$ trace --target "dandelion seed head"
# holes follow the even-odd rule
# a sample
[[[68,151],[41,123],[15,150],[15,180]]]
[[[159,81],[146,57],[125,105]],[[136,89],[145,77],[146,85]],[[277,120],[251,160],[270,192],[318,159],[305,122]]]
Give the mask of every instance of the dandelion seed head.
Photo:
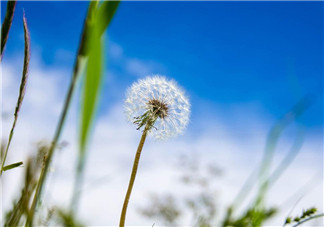
[[[190,103],[183,90],[178,86],[176,82],[172,80],[168,80],[163,76],[157,75],[153,75],[137,81],[127,90],[125,104],[125,112],[127,120],[138,125],[138,129],[140,128],[150,120],[154,122],[153,126],[149,130],[148,134],[157,139],[166,139],[182,133],[186,127],[189,121],[190,111]]]

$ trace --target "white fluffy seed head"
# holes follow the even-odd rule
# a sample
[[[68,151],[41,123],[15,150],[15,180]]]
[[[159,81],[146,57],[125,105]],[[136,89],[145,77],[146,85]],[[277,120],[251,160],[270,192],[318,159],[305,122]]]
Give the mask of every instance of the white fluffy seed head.
[[[143,119],[143,116],[148,113],[154,120],[154,125],[150,129],[148,134],[157,139],[166,139],[182,133],[186,127],[189,121],[190,111],[190,103],[183,90],[178,86],[176,82],[172,80],[168,80],[163,76],[157,75],[153,75],[137,81],[127,90],[125,104],[125,112],[127,120],[140,126],[138,119]]]

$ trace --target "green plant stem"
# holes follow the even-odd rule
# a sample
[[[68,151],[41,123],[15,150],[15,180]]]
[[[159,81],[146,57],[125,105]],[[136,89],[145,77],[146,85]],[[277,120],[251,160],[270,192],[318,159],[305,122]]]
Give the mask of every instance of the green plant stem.
[[[4,172],[4,167],[8,152],[14,132],[15,127],[17,120],[16,116],[14,119],[14,120],[9,136],[9,137],[6,147],[3,159],[2,158],[2,162],[0,171],[0,175],[1,177],[3,170]]]
[[[296,227],[304,223],[313,219],[324,217],[324,213],[316,215],[315,215],[303,220],[304,221],[301,221],[291,227]]]
[[[62,132],[63,127],[68,111],[69,107],[71,103],[73,94],[81,68],[81,58],[83,57],[78,54],[78,56],[76,60],[73,72],[72,80],[71,80],[68,91],[65,101],[63,109],[61,113],[58,125],[55,132],[54,137],[48,151],[44,166],[44,170],[41,172],[38,183],[36,189],[32,204],[30,210],[30,214],[28,219],[27,217],[26,225],[24,226],[32,226],[36,205],[39,201],[42,190],[44,183],[49,167],[55,148],[57,147],[58,141]],[[83,50],[83,38],[80,45],[79,53],[82,48]]]
[[[134,161],[131,175],[126,195],[124,201],[120,219],[120,223],[119,225],[120,227],[124,227],[125,225],[125,221],[127,209],[128,204],[132,190],[134,183],[137,171],[141,153],[147,134],[149,127],[150,129],[151,124],[149,123],[147,123],[144,130],[139,144],[137,150]]]
[[[14,163],[3,167],[3,171],[6,171],[20,166],[24,163],[22,162],[16,162],[18,163]]]

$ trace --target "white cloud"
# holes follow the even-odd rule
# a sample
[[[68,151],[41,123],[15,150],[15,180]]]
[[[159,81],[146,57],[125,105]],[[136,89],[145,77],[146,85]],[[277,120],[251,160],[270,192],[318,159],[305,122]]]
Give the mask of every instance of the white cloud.
[[[230,203],[253,169],[257,166],[260,161],[267,131],[271,121],[267,116],[257,114],[253,106],[238,106],[230,110],[217,106],[222,114],[217,116],[215,111],[209,112],[208,122],[203,114],[195,116],[195,120],[188,129],[185,135],[166,142],[158,142],[148,139],[143,151],[136,181],[129,205],[126,223],[132,225],[142,225],[163,224],[156,220],[147,220],[138,215],[136,211],[137,207],[146,203],[148,192],[164,193],[171,192],[181,197],[192,193],[190,188],[179,185],[178,178],[182,171],[176,164],[179,157],[184,154],[190,157],[199,157],[201,164],[214,163],[224,169],[224,176],[213,182],[217,195],[221,211]],[[138,141],[141,133],[124,120],[121,99],[98,118],[88,155],[86,179],[83,194],[80,216],[89,225],[117,225]],[[34,60],[30,73],[26,95],[18,122],[16,132],[8,158],[8,162],[24,160],[33,150],[33,144],[42,139],[51,139],[56,125],[70,76],[70,71],[65,69],[53,68],[43,66],[40,61]],[[68,205],[71,192],[73,173],[73,165],[77,152],[77,109],[76,100],[72,106],[62,139],[68,141],[69,145],[65,149],[56,152],[53,164],[54,171],[50,175],[45,195],[45,204],[55,204]],[[268,199],[269,204],[279,205],[300,188],[323,168],[322,157],[322,135],[318,137],[306,137],[301,153],[286,173],[271,190]],[[14,60],[3,65],[2,83],[3,101],[4,110],[9,113],[13,112],[19,84],[20,73],[16,69]],[[3,187],[3,209],[7,210],[11,205],[12,201],[20,190],[17,186],[22,175],[24,168],[19,168],[5,173],[2,183]],[[319,183],[299,204],[295,209],[296,214],[304,208],[315,205],[323,211],[323,178],[321,174],[316,178]],[[133,64],[133,70],[140,74],[147,70],[146,65],[127,58],[128,64]],[[286,215],[286,209],[273,220],[267,223],[271,225],[281,225]],[[285,136],[280,143],[279,150],[287,150],[292,141],[291,137]],[[11,125],[11,118],[3,123],[3,131],[6,136]],[[240,123],[239,127],[235,122],[224,121],[225,116],[234,116]],[[180,225],[191,225],[190,220],[186,217],[181,221]],[[276,158],[275,163],[285,154],[281,151]],[[252,135],[249,137],[240,138],[245,134]],[[253,122],[249,120],[253,112]],[[287,208],[294,206],[288,203]],[[249,133],[242,129],[250,129]],[[241,129],[235,132],[235,127]],[[235,114],[239,111],[240,115]]]

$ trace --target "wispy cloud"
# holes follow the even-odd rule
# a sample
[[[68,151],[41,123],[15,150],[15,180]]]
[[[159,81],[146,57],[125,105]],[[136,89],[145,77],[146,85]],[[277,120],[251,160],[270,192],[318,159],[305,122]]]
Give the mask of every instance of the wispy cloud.
[[[160,73],[166,71],[164,67],[161,63],[151,60],[146,59],[142,59],[135,56],[131,56],[127,55],[126,51],[119,45],[113,41],[108,41],[108,44],[109,56],[113,61],[118,63],[118,64],[124,72],[122,73],[125,73],[132,77],[143,77],[151,74],[155,74]]]
[[[155,74],[157,73],[157,69],[161,66],[155,62],[151,61],[145,61],[134,58],[129,58],[128,60],[127,58],[126,68],[128,72],[132,75],[139,77],[143,77],[148,75]]]

